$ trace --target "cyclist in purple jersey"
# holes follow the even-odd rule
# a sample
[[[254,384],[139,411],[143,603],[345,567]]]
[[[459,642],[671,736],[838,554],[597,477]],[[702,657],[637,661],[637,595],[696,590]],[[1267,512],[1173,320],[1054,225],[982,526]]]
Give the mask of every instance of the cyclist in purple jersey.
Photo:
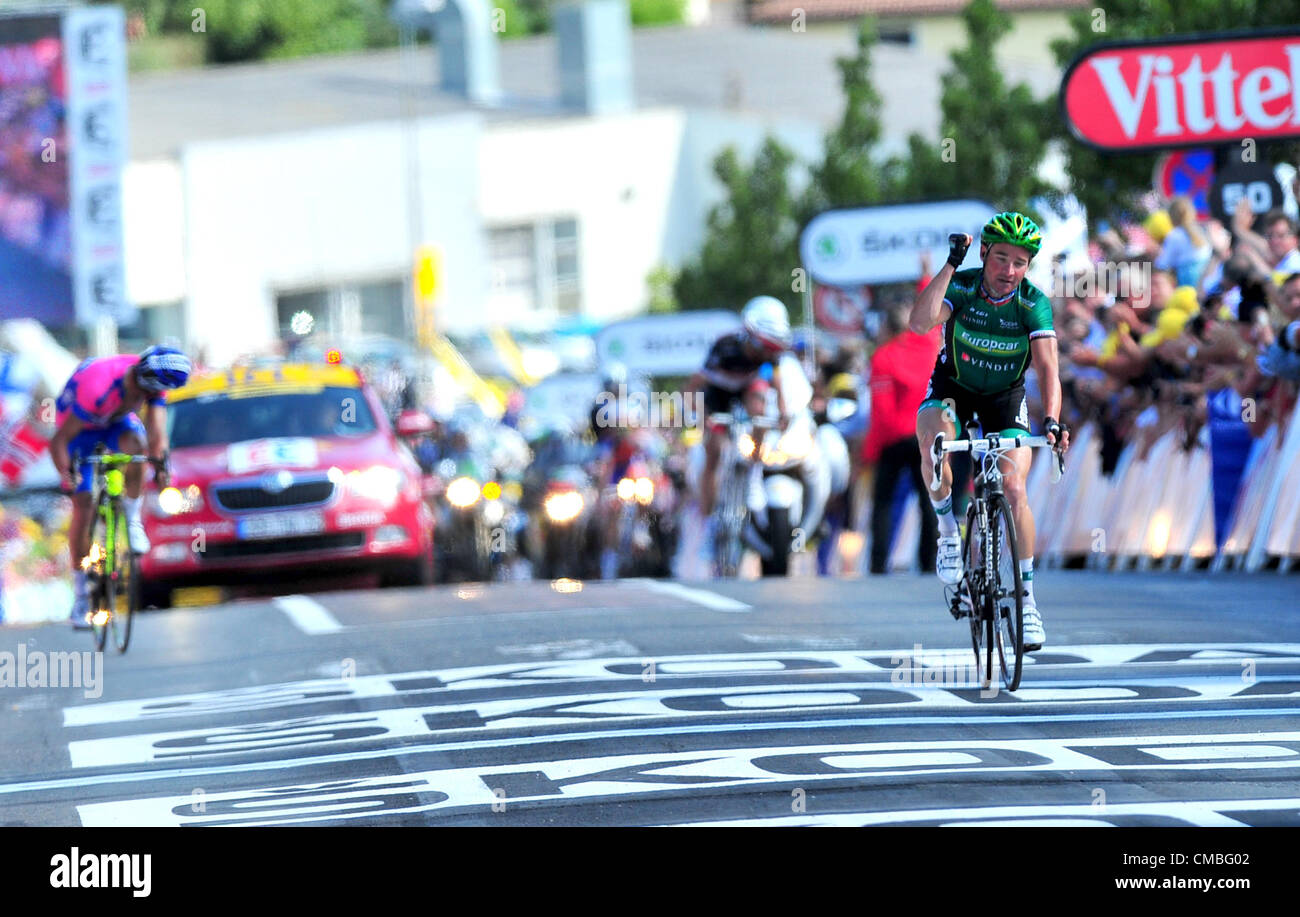
[[[91,488],[94,467],[86,461],[101,443],[109,451],[141,456],[147,453],[156,463],[159,487],[167,485],[167,471],[160,466],[167,449],[164,392],[184,385],[192,369],[188,356],[173,348],[156,345],[139,354],[85,360],[72,374],[57,400],[57,428],[48,448],[65,491],[73,495],[73,509],[69,532],[69,548],[75,580],[72,622],[74,627],[88,627],[89,598],[85,573],[80,568],[80,560],[89,552],[94,509]],[[127,466],[123,505],[131,550],[138,555],[150,550],[140,513],[143,465]],[[80,481],[72,473],[74,461],[79,465]],[[144,421],[134,412],[143,410]]]

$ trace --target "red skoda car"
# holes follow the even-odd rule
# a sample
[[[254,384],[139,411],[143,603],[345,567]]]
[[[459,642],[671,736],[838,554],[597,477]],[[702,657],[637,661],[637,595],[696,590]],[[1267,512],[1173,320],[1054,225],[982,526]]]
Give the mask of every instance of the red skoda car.
[[[420,470],[408,448],[398,440],[377,399],[356,369],[347,366],[272,364],[192,378],[188,386],[170,393],[167,401],[172,477],[169,487],[149,496],[145,526],[152,548],[140,563],[144,605],[168,606],[175,588],[234,584],[266,579],[290,580],[351,571],[377,572],[387,584],[427,584],[433,579],[433,515],[422,497]]]

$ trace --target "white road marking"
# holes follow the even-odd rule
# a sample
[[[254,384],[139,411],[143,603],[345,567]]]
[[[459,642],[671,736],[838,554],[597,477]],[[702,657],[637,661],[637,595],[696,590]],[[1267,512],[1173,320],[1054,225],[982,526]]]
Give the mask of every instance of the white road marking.
[[[589,743],[612,739],[663,738],[671,736],[702,735],[728,736],[756,732],[804,732],[824,728],[844,729],[923,726],[995,726],[1058,723],[1074,723],[1094,726],[1102,722],[1128,723],[1143,721],[1167,722],[1173,719],[1191,724],[1198,720],[1294,717],[1294,707],[1232,710],[1194,710],[1069,714],[1018,714],[1011,720],[1004,714],[954,714],[826,719],[768,723],[745,722],[621,728],[530,736],[511,736],[405,745],[398,749],[386,748],[312,754],[305,757],[251,762],[207,764],[180,768],[154,768],[138,771],[40,779],[0,784],[0,796],[178,779],[204,779],[218,775],[243,774],[390,759],[396,754],[411,755],[524,747],[534,745],[557,747],[569,742]],[[1261,732],[1255,738],[1272,738],[1274,734]]]
[[[832,684],[731,686],[710,688],[676,688],[519,697],[352,713],[305,716],[267,722],[148,733],[68,742],[73,768],[176,762],[192,763],[223,754],[314,748],[360,741],[390,741],[466,730],[486,734],[523,730],[532,727],[598,723],[601,719],[714,721],[754,710],[769,712],[857,707],[860,711],[925,710],[970,710],[984,701],[972,692],[977,687],[867,685],[850,682]],[[1135,679],[1128,684],[1148,683],[1155,688],[1179,687],[1191,696],[1142,698],[1139,692],[1128,688],[1124,694],[1147,702],[1180,704],[1225,700],[1242,690],[1241,684],[1213,678],[1192,678],[1179,680]],[[1066,683],[1038,689],[1036,699],[1003,702],[1003,722],[1021,722],[1020,711],[1055,702],[1080,703],[1093,701],[1097,688]],[[1170,709],[1165,716],[1174,719],[1181,714]]]
[[[1023,819],[1070,819],[1093,826],[1105,826],[1109,818],[1124,816],[1150,816],[1174,818],[1199,826],[1225,826],[1242,827],[1246,824],[1230,817],[1232,812],[1300,810],[1300,799],[1276,798],[1197,801],[1165,801],[1153,803],[1107,804],[1104,809],[1088,804],[1060,805],[1045,804],[995,807],[927,809],[865,813],[835,813],[722,820],[674,825],[679,827],[812,826],[830,826],[847,827],[894,824],[903,822],[945,820],[950,824],[992,827],[996,820],[1012,819],[1011,824],[1021,826],[1032,823]]]
[[[841,651],[804,651],[647,657],[640,656],[527,663],[520,662],[361,676],[345,679],[318,679],[179,695],[75,705],[63,709],[65,727],[219,713],[232,713],[315,702],[419,691],[444,692],[551,685],[571,692],[578,685],[594,682],[642,682],[647,676],[647,661],[653,662],[655,679],[666,679],[788,672],[795,677],[806,673],[878,676],[886,673],[904,687],[921,687],[930,675],[942,675],[927,686],[948,687],[973,659],[970,650],[925,650],[914,660],[914,650],[876,649],[853,653]],[[1227,696],[1250,686],[1241,679],[1241,660],[1254,659],[1259,670],[1300,662],[1300,644],[1190,645],[1060,646],[1050,658],[1071,657],[1078,660],[1049,664],[1026,657],[1026,676],[1015,696],[1022,700],[1051,700],[1037,692],[1066,684],[1043,679],[1048,673],[1081,674],[1091,668],[1129,665],[1157,650],[1191,653],[1194,657],[1140,665],[1133,677],[1121,672],[1077,687],[1072,697],[1084,699],[1086,687],[1106,695],[1105,683],[1126,685],[1170,683],[1167,676],[1151,682],[1146,665],[1172,672],[1189,665],[1226,666],[1234,673],[1232,679],[1217,678],[1225,687],[1215,696]],[[883,686],[886,682],[867,679],[861,687]],[[1287,680],[1257,676],[1256,681]]]
[[[308,635],[316,635],[340,632],[344,628],[323,605],[308,596],[300,595],[276,597],[273,603],[289,617],[296,627]]]
[[[694,603],[717,611],[738,613],[752,611],[752,606],[707,590],[684,586],[680,584],[647,579],[627,579],[619,582],[639,585],[656,592]]]
[[[1260,735],[1228,734],[999,740],[957,740],[805,745],[621,755],[445,769],[347,780],[343,786],[318,783],[294,784],[205,794],[203,811],[195,812],[192,795],[123,800],[77,806],[83,826],[170,826],[184,824],[236,824],[253,820],[268,824],[290,824],[314,821],[348,821],[381,814],[425,813],[442,809],[488,806],[500,802],[494,778],[509,779],[523,770],[536,771],[540,781],[552,781],[553,789],[510,798],[512,802],[643,796],[662,792],[682,793],[681,777],[692,777],[692,790],[731,786],[762,787],[798,782],[805,785],[849,777],[883,777],[900,771],[914,777],[943,774],[1016,773],[1074,774],[1081,771],[1205,771],[1204,764],[1140,762],[1117,765],[1092,752],[1170,745],[1258,744]],[[975,764],[944,757],[944,762],[906,764],[900,755],[943,756],[947,751],[975,757]],[[1215,769],[1248,770],[1285,767],[1274,761],[1218,761]],[[1271,741],[1300,741],[1300,731],[1266,736]],[[779,772],[765,768],[775,758],[783,759]],[[412,805],[408,800],[417,795],[429,800]]]

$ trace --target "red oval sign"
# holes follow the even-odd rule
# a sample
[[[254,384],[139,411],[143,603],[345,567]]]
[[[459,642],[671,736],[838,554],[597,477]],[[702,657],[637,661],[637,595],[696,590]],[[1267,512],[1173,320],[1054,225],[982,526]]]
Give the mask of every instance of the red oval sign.
[[[1078,140],[1102,150],[1127,151],[1225,143],[1247,138],[1270,140],[1300,136],[1300,28],[1283,31],[1189,36],[1183,38],[1098,45],[1089,49],[1073,62],[1063,77],[1060,98],[1063,116]]]

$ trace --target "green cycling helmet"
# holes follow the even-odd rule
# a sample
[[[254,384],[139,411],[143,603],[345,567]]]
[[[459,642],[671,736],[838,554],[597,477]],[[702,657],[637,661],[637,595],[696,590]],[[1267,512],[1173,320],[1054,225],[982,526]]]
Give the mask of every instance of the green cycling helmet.
[[[1004,212],[996,215],[983,227],[981,238],[982,243],[990,245],[1001,242],[1021,247],[1029,251],[1031,258],[1037,254],[1041,247],[1042,241],[1041,230],[1033,220],[1018,212]]]

